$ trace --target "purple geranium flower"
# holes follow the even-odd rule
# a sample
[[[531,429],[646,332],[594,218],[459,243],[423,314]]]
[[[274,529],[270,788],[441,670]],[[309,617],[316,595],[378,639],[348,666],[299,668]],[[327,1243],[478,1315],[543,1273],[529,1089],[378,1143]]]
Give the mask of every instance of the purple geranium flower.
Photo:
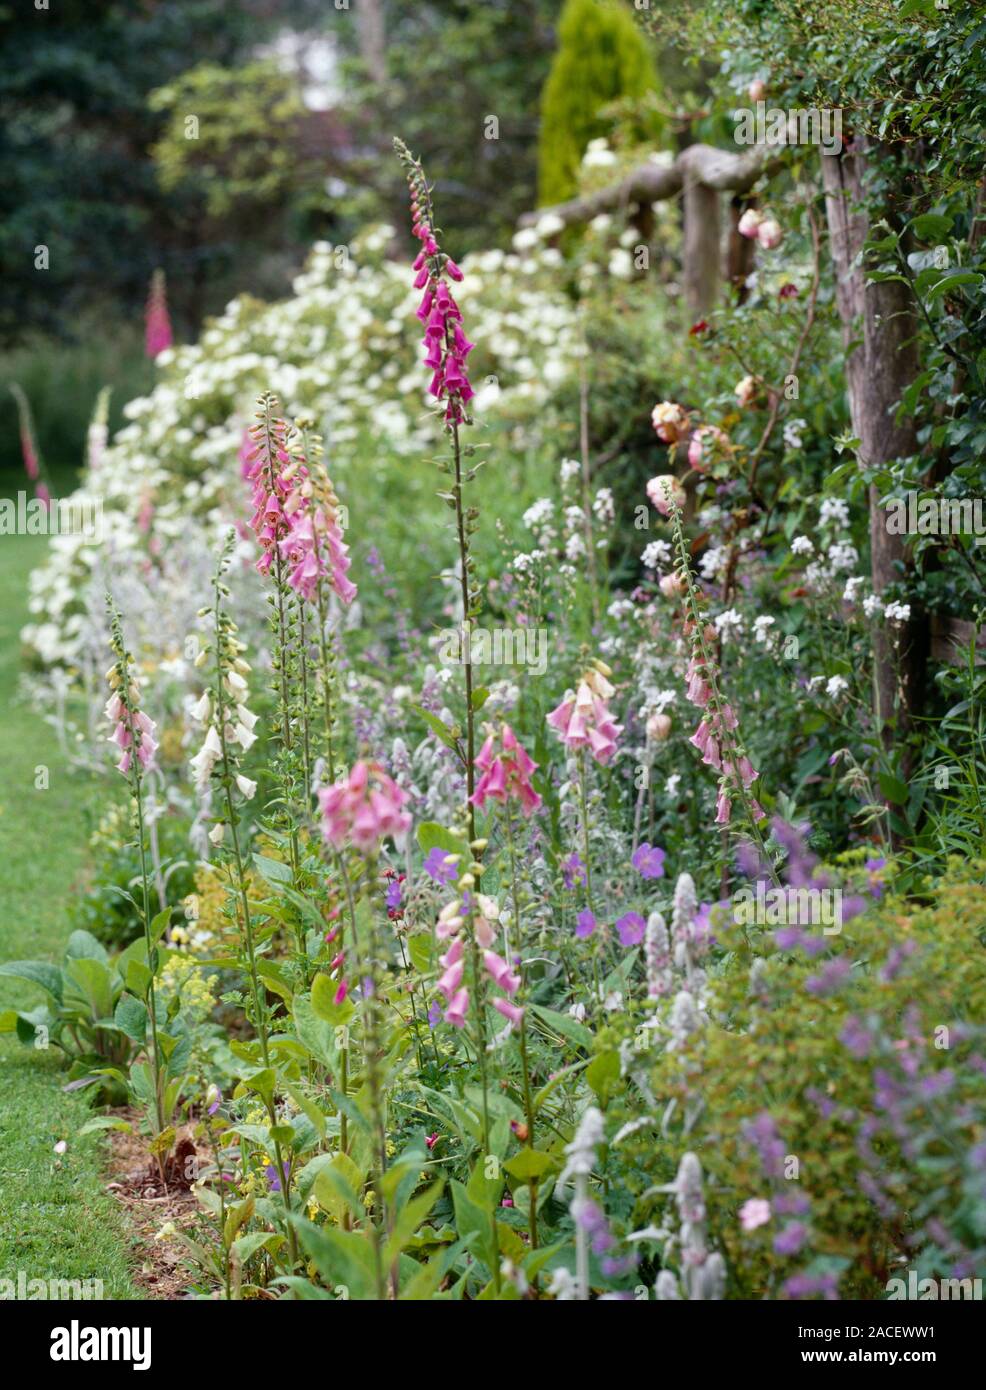
[[[268,1180],[269,1187],[272,1192],[281,1192],[282,1188],[279,1173],[273,1164],[268,1164],[265,1169],[265,1174]],[[284,1166],[286,1179],[290,1179],[291,1166],[290,1162],[285,1162]]]
[[[400,908],[402,900],[402,884],[400,880],[395,878],[389,882],[386,891],[385,900],[387,909],[391,911],[395,911]]]
[[[644,842],[634,851],[631,861],[633,867],[644,879],[656,879],[664,876],[664,861],[667,853],[661,848]]]
[[[435,846],[430,850],[423,863],[423,868],[435,882],[444,886],[458,878],[458,857]]]
[[[562,862],[561,867],[563,882],[566,889],[571,890],[578,884],[586,881],[586,874],[585,867],[578,853],[574,852]]]
[[[596,920],[593,913],[587,908],[579,913],[576,919],[576,936],[580,938],[586,938],[592,935],[596,927]]]
[[[774,1244],[775,1253],[782,1255],[794,1255],[801,1250],[807,1239],[808,1233],[807,1229],[803,1223],[794,1221],[790,1223],[775,1237]]]
[[[621,944],[625,947],[638,945],[643,939],[645,933],[646,925],[644,918],[636,912],[628,912],[618,919],[615,925]]]
[[[886,866],[886,859],[882,857],[866,859],[864,867],[869,874],[869,890],[872,896],[878,900],[882,898],[884,890],[884,885],[878,873]]]

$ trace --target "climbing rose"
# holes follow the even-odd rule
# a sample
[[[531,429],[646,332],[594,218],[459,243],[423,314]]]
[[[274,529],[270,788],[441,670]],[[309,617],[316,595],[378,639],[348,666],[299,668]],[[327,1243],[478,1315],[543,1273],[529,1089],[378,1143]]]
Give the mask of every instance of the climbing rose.
[[[783,237],[783,231],[776,219],[769,217],[762,220],[757,228],[756,234],[759,244],[766,250],[774,249],[781,244]]]
[[[686,436],[689,428],[689,416],[682,406],[676,403],[664,401],[656,405],[652,412],[652,424],[659,438],[667,444],[676,444]]]
[[[762,214],[754,208],[748,208],[741,216],[737,225],[737,230],[741,236],[751,239],[757,238],[759,226],[763,220]]]
[[[684,507],[686,498],[685,491],[679,480],[673,475],[656,475],[646,484],[646,491],[648,498],[659,513],[665,517],[669,515],[671,501],[680,509]]]
[[[687,455],[690,466],[700,472],[705,470],[712,457],[728,448],[729,442],[728,436],[719,428],[712,426],[702,426],[693,433],[690,440]]]

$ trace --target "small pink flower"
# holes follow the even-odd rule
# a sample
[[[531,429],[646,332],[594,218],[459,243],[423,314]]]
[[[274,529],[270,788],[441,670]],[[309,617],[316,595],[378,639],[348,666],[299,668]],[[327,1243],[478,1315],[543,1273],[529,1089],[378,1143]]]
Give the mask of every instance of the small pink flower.
[[[469,994],[467,989],[461,988],[449,1002],[444,1016],[444,1020],[456,1027],[460,1028],[464,1026],[469,1006]]]
[[[512,972],[509,964],[495,952],[491,950],[485,950],[483,959],[485,967],[499,988],[511,996],[519,989],[521,981],[519,976]]]
[[[493,1000],[493,1007],[512,1023],[515,1027],[519,1027],[523,1019],[524,1013],[523,1007],[515,1005],[507,999],[502,997],[498,997]]]
[[[741,236],[751,239],[757,238],[759,228],[764,216],[757,210],[753,208],[747,208],[741,216],[737,225],[737,230]]]
[[[739,382],[733,390],[740,408],[745,408],[753,402],[758,394],[759,382],[754,376],[748,375]]]
[[[757,102],[764,99],[767,90],[766,83],[761,79],[758,78],[751,81],[748,87],[748,96],[750,101]]]
[[[768,1223],[771,1218],[771,1212],[770,1203],[764,1199],[751,1198],[744,1203],[740,1210],[740,1219],[743,1230],[749,1232]]]
[[[559,735],[569,749],[587,748],[595,761],[601,765],[608,764],[616,750],[616,743],[623,727],[614,722],[605,698],[594,692],[589,682],[593,673],[586,673],[574,694],[568,692],[562,703],[547,715],[547,722]]]

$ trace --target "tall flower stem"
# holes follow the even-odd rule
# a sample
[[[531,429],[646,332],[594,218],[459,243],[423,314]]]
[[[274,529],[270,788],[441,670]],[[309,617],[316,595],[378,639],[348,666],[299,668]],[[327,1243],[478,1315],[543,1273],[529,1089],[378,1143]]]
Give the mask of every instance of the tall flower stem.
[[[586,898],[589,912],[595,917],[592,887],[591,856],[589,827],[586,760],[584,747],[578,750],[579,782],[579,798],[586,880]],[[593,981],[596,1008],[601,1002],[601,988],[599,974],[599,954],[598,943],[594,940],[592,953]]]
[[[267,1016],[257,966],[255,941],[247,887],[247,879],[238,829],[238,816],[232,795],[235,774],[226,736],[227,722],[224,659],[224,645],[227,635],[227,623],[222,604],[223,588],[221,578],[230,551],[227,544],[216,576],[214,591],[214,621],[216,664],[216,682],[214,691],[217,730],[220,742],[221,780],[231,837],[236,877],[236,889],[243,915],[244,945],[254,1007],[254,1018],[264,1069],[271,1070]],[[275,1162],[284,1208],[291,1263],[297,1260],[296,1238],[292,1222],[289,1189],[290,1174],[284,1160],[280,1142],[275,1139]],[[273,1125],[278,1122],[272,1099],[267,1105]]]
[[[143,898],[143,925],[150,977],[148,988],[148,1009],[151,1029],[154,1070],[154,1087],[156,1115],[159,1135],[165,1128],[162,1091],[163,1079],[157,1029],[155,988],[154,947],[151,936],[150,921],[150,899],[145,844],[142,787],[140,773],[136,771],[132,780],[136,804]]]
[[[326,635],[326,617],[324,583],[320,578],[317,588],[317,597],[320,677],[322,688],[326,761],[329,783],[334,782],[336,778],[336,770],[334,744],[334,654],[330,649],[330,644]]]
[[[373,1242],[377,1298],[382,1301],[386,1295],[386,1276],[383,1266],[383,1229],[391,1226],[383,1182],[387,1165],[386,1138],[383,1092],[379,1068],[380,1040],[377,1014],[379,977],[377,968],[375,934],[371,924],[367,959],[361,957],[354,895],[348,874],[342,873],[353,942],[354,966],[362,988],[363,1038],[371,1109],[375,1134],[378,1175],[374,1185],[379,1207],[379,1217],[373,1221]]]
[[[709,651],[704,630],[704,620],[699,607],[698,596],[692,576],[680,509],[673,498],[668,497],[668,506],[677,556],[678,575],[684,584],[686,605],[693,628],[694,638],[711,692],[710,703],[719,719],[723,749],[727,758],[735,787],[735,794],[739,797],[755,843],[775,885],[779,885],[779,880],[768,854],[739,765],[740,755],[736,740],[725,727],[721,715],[724,703],[719,686],[716,667]]]

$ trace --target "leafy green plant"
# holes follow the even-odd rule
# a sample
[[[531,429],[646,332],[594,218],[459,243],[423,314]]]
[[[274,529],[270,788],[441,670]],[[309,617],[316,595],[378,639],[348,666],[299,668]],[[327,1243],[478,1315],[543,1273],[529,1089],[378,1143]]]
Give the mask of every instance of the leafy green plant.
[[[19,978],[41,986],[48,1000],[31,1010],[8,1010],[0,1015],[0,1032],[14,1032],[24,1045],[42,1049],[52,1045],[61,1049],[70,1063],[69,1085],[92,1087],[92,1099],[105,1103],[120,1103],[127,1097],[120,1069],[128,1066],[137,1042],[131,1009],[125,994],[127,983],[146,971],[144,944],[141,940],[111,959],[104,946],[89,933],[78,929],[70,935],[61,967],[44,961],[16,961],[0,964],[0,975]]]

